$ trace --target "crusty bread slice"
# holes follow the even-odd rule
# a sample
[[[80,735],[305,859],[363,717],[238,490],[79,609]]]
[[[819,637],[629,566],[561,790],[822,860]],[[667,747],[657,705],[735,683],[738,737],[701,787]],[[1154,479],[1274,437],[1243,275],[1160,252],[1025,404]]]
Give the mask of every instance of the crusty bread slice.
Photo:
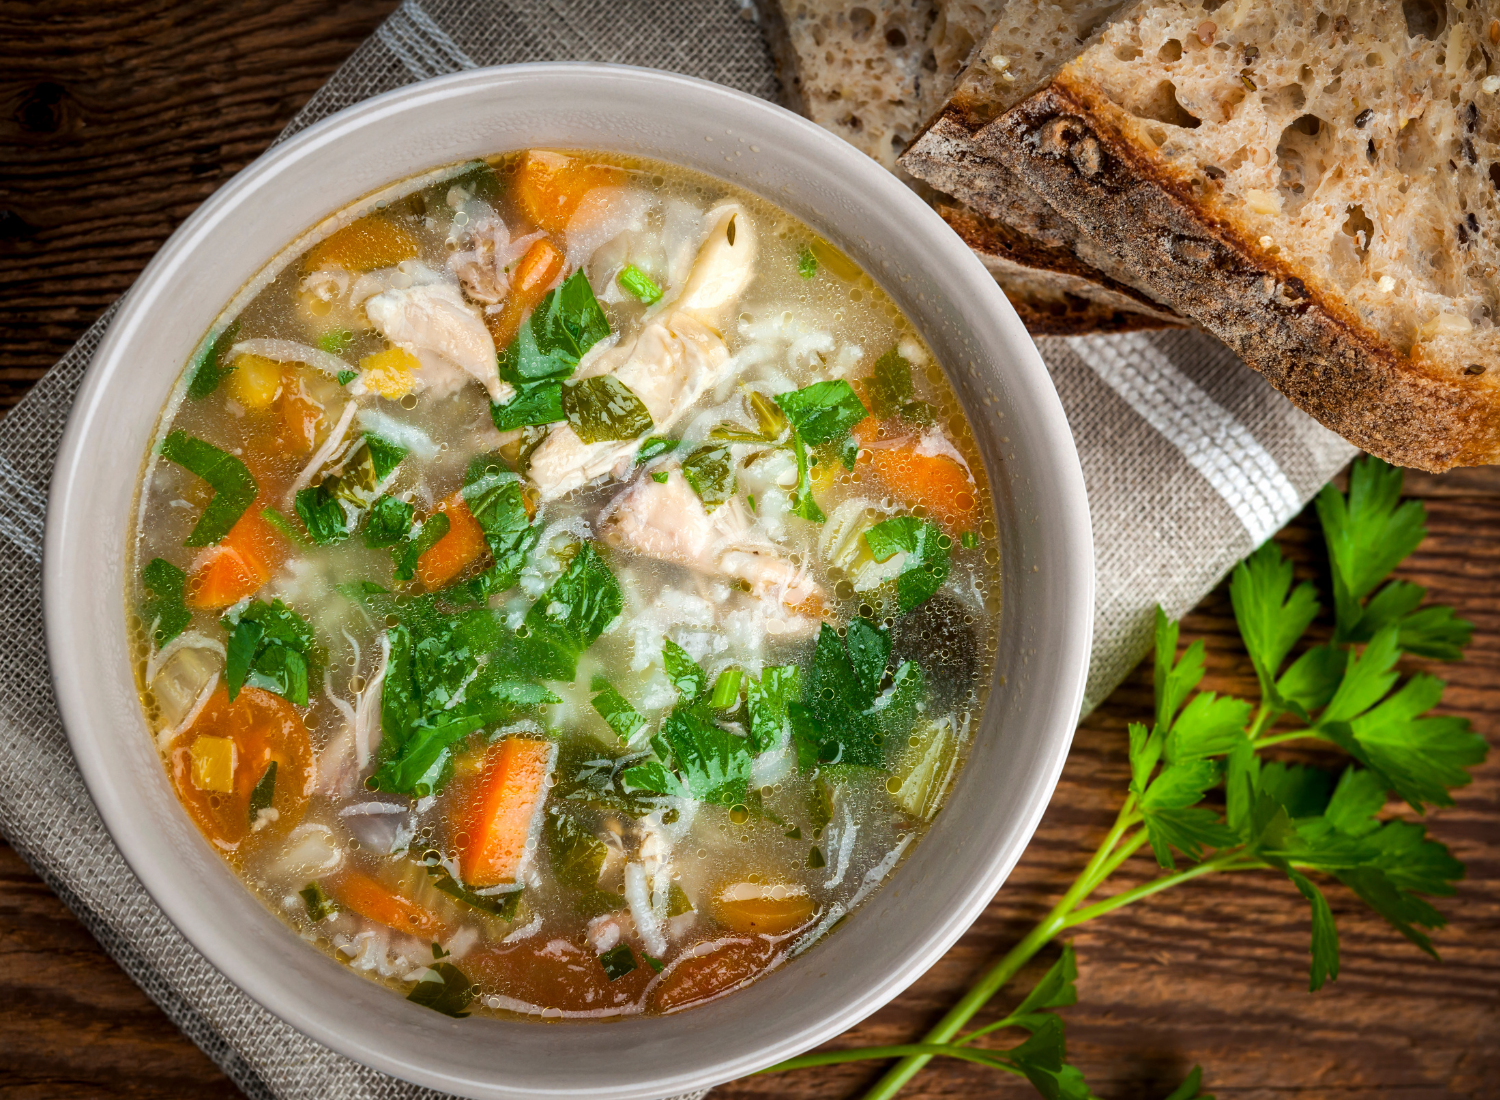
[[[924,103],[941,104],[973,46],[1005,0],[886,0],[853,7],[828,0],[761,0],[760,17],[776,59],[787,104],[893,170],[931,201],[937,196],[897,168],[897,157],[924,118]],[[1077,255],[1078,230],[1035,192],[1017,183],[991,233],[983,216],[948,205],[971,228],[967,236],[1033,331],[1042,335],[1181,325],[1181,317],[1128,286],[1129,276],[1116,270],[1111,278],[1092,271]]]
[[[1024,179],[1160,299],[1216,333],[1295,402],[1351,441],[1391,461],[1431,470],[1500,461],[1500,9],[1493,0],[1325,1],[1315,8],[1295,0],[1141,0],[1105,23],[1072,58],[1050,55],[1044,39],[1023,39],[972,62],[944,109],[902,161],[909,171],[945,190],[956,165],[966,179]],[[1048,8],[1035,0],[1013,0],[1006,10]]]
[[[1131,286],[1120,283],[1079,261],[1066,249],[1050,249],[1008,225],[989,218],[961,204],[940,199],[933,204],[938,212],[994,275],[1033,335],[1071,335],[1089,332],[1112,332],[1182,326],[1181,318],[1160,306]]]

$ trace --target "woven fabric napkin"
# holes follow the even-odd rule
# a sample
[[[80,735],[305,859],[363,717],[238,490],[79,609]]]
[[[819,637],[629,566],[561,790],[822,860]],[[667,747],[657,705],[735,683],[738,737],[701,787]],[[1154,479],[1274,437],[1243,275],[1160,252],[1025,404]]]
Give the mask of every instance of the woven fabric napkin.
[[[1066,408],[1083,464],[1094,524],[1099,581],[1095,640],[1086,707],[1096,706],[1144,655],[1156,603],[1175,616],[1192,607],[1238,559],[1286,522],[1355,451],[1293,408],[1219,343],[1196,332],[1164,334],[1043,340],[1040,346]],[[166,1014],[250,1096],[272,1100],[414,1100],[437,1095],[350,1062],[300,1034],[250,1000],[195,951],[155,906],[114,847],[86,793],[58,718],[47,670],[40,593],[40,558],[46,498],[55,452],[78,384],[114,312],[108,310],[0,425],[0,831]],[[769,99],[775,96],[774,70],[749,9],[730,0],[677,0],[669,20],[648,0],[407,0],[305,106],[282,137],[365,97],[459,68],[534,60],[597,60],[663,68],[705,77]]]

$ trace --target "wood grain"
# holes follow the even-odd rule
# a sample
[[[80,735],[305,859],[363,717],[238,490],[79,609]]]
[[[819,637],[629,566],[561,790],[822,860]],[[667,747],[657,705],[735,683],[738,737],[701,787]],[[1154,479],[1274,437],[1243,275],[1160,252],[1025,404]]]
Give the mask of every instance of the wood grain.
[[[1441,906],[1452,924],[1436,937],[1444,962],[1427,960],[1336,888],[1329,892],[1343,937],[1344,976],[1316,996],[1306,993],[1306,906],[1287,884],[1259,874],[1193,884],[1111,915],[1077,934],[1081,1003],[1067,1011],[1071,1057],[1109,1100],[1161,1098],[1198,1062],[1219,1097],[1404,1100],[1500,1096],[1500,767],[1491,762],[1430,826],[1469,866],[1469,879]],[[129,283],[169,233],[205,196],[263,149],[311,93],[394,5],[394,0],[273,0],[212,5],[156,0],[132,4],[53,0],[44,5],[0,0],[0,408],[14,402]],[[132,984],[9,849],[0,845],[0,1098],[233,1096],[236,1091]],[[1015,941],[1070,882],[1112,819],[1125,781],[1125,725],[1150,711],[1150,671],[1143,668],[1083,724],[1051,807],[1015,873],[975,927],[917,985],[830,1047],[911,1041],[944,1011],[997,954]],[[1468,660],[1436,670],[1452,682],[1445,704],[1494,742],[1500,737],[1500,470],[1409,476],[1407,491],[1428,500],[1431,536],[1402,572],[1477,624]],[[1255,684],[1221,587],[1186,620],[1183,637],[1209,639],[1209,689],[1251,694]],[[879,1074],[879,1066],[857,1065],[751,1079],[716,1090],[718,1100],[850,1098]],[[960,1062],[930,1066],[902,1095],[914,1098],[1032,1096],[1028,1086]],[[1318,574],[1321,549],[1314,520],[1305,514],[1278,537],[1308,577]],[[1019,977],[1023,989],[1055,955],[1048,955]],[[1128,871],[1142,878],[1151,868],[1140,858]]]

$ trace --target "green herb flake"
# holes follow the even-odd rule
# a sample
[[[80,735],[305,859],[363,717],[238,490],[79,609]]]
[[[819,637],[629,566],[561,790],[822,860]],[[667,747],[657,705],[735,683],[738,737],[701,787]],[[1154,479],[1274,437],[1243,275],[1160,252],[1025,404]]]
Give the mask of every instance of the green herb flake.
[[[945,581],[951,568],[950,555],[952,539],[931,522],[910,516],[899,516],[874,525],[865,531],[864,537],[872,555],[877,562],[884,562],[900,551],[907,555],[897,579],[897,596],[901,613],[910,612],[933,596]]]
[[[564,571],[531,607],[523,622],[526,635],[521,652],[524,667],[537,678],[571,682],[575,677],[578,657],[618,618],[623,608],[623,595],[617,580],[592,543],[582,545]]]
[[[608,846],[570,814],[552,811],[547,816],[547,829],[552,873],[562,885],[572,888],[592,891],[597,889],[598,878],[608,854]]]
[[[517,917],[524,891],[519,888],[492,895],[476,893],[463,885],[441,864],[434,861],[426,864],[434,888],[467,906],[478,911],[498,918],[508,923],[513,923]]]
[[[654,425],[650,412],[642,401],[622,382],[613,375],[595,375],[587,378],[562,382],[561,403],[569,425],[582,442],[587,444],[634,439],[650,431]]]
[[[296,545],[304,549],[311,545],[306,536],[292,523],[290,519],[277,509],[268,505],[261,512],[262,518],[283,536]]]
[[[664,970],[665,966],[664,962],[643,951],[641,955],[653,972],[660,974]]]
[[[342,501],[336,495],[340,480],[334,476],[324,479],[319,485],[299,490],[294,499],[294,508],[315,543],[322,546],[331,545],[344,541],[350,534],[349,516]]]
[[[655,471],[650,475],[653,481],[658,484],[666,484],[670,479],[670,471]]]
[[[153,558],[143,570],[141,578],[148,595],[142,606],[142,617],[152,636],[155,645],[159,650],[185,629],[192,622],[192,614],[184,603],[185,572],[162,558]]]
[[[252,790],[248,805],[249,823],[253,830],[262,812],[271,809],[274,799],[277,768],[277,761],[272,760]]]
[[[818,269],[818,262],[809,245],[804,244],[799,247],[797,258],[797,271],[802,279],[811,279],[816,276]]]
[[[628,264],[618,275],[618,282],[622,288],[648,306],[654,304],[662,298],[663,291],[647,274],[634,264]]]
[[[748,736],[756,753],[767,751],[778,745],[787,729],[787,704],[801,697],[801,670],[797,665],[765,666],[759,680],[750,679],[746,691],[748,715]]]
[[[657,457],[675,451],[680,444],[680,440],[659,436],[653,436],[646,439],[636,453],[635,465],[639,466]]]
[[[278,599],[269,604],[258,600],[251,602],[242,610],[232,612],[220,622],[230,634],[226,649],[225,681],[229,699],[233,701],[243,686],[250,686],[273,692],[300,706],[308,705],[308,681],[322,669],[326,656],[308,622]]]
[[[475,996],[475,986],[457,966],[448,962],[437,962],[427,970],[407,995],[408,1000],[448,1016],[461,1019],[469,1016],[468,1008]]]
[[[366,514],[363,529],[364,544],[371,549],[396,545],[406,538],[411,528],[414,512],[414,505],[386,494],[379,497],[372,503]]]
[[[298,892],[305,904],[307,915],[314,922],[320,922],[338,913],[341,909],[326,893],[318,882],[314,881],[309,883]]]
[[[638,965],[629,945],[625,943],[621,943],[598,957],[601,966],[610,982],[614,982],[637,969]]]
[[[810,869],[818,869],[826,866],[826,862],[821,850],[817,847],[813,845],[810,849],[806,864]]]
[[[584,354],[596,343],[610,335],[608,318],[599,304],[584,272],[579,269],[560,286],[549,292],[499,358],[499,375],[517,387],[545,379],[561,380],[571,374]]]
[[[237,318],[214,338],[205,344],[194,359],[191,380],[188,387],[188,396],[194,400],[200,400],[209,396],[234,369],[232,365],[227,366],[231,349],[237,338],[241,327],[240,322]]]
[[[505,404],[491,404],[492,423],[501,432],[528,426],[539,426],[566,420],[567,416],[563,406],[561,382],[554,380],[544,380],[540,382],[518,385],[514,396]]]
[[[702,501],[707,512],[711,513],[733,494],[736,482],[736,470],[732,454],[728,447],[711,445],[699,446],[683,460],[681,469],[684,477]]]
[[[527,511],[525,494],[519,476],[510,469],[498,453],[478,455],[470,461],[465,477],[463,492],[465,503],[483,531],[493,560],[492,566],[468,585],[470,596],[477,602],[514,587],[527,560],[541,535],[539,529],[533,525]]]
[[[687,704],[695,702],[704,691],[707,683],[706,673],[682,647],[668,638],[663,641],[663,664],[669,680],[677,692],[680,702]]]
[[[979,537],[972,531],[964,531],[960,537],[960,543],[963,548],[968,549],[974,549],[978,547],[979,543]]]
[[[208,483],[215,491],[215,495],[200,517],[186,541],[185,546],[195,547],[216,544],[226,536],[257,496],[257,486],[248,469],[241,460],[202,440],[178,430],[169,433],[159,450],[163,457],[185,468]]]
[[[359,372],[347,369],[338,372],[336,379],[338,385],[345,386],[359,376]]]
[[[623,744],[628,744],[646,723],[645,719],[610,682],[597,675],[590,686],[593,692],[592,705]]]
[[[812,491],[809,457],[805,443],[800,433],[793,431],[792,436],[792,444],[798,470],[798,485],[792,496],[792,513],[811,522],[818,523],[825,522],[826,516],[817,503]]]
[[[746,740],[717,725],[707,710],[700,705],[679,705],[664,719],[659,733],[651,740],[658,759],[627,769],[624,779],[630,787],[727,806],[742,805],[746,799],[752,758]]]
[[[800,769],[807,772],[823,764],[847,764],[883,768],[886,742],[908,737],[926,690],[921,670],[915,662],[905,661],[895,670],[889,687],[883,688],[891,650],[890,634],[856,618],[847,628],[847,640],[825,623],[822,627],[815,647],[812,670],[801,702],[788,702],[787,711]]]
[[[817,382],[797,390],[777,395],[775,399],[806,444],[816,447],[840,441],[869,414],[859,397],[847,381],[841,379]]]

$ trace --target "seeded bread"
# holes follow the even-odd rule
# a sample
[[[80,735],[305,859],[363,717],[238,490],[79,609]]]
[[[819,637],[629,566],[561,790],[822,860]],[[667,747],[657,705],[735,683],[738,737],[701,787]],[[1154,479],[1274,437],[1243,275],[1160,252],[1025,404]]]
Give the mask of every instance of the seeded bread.
[[[1157,297],[1216,333],[1296,403],[1351,441],[1393,462],[1430,470],[1500,461],[1500,10],[1493,0],[1328,1],[1315,8],[1295,0],[1140,0],[1093,29],[1081,48],[1040,29],[1053,5],[1012,0],[938,114],[903,160],[903,167],[941,189],[966,180],[957,195],[983,209],[976,192],[1019,177],[1065,214],[1102,252],[1127,268]]]
[[[889,0],[851,7],[826,0],[761,0],[761,21],[776,57],[787,104],[891,169],[931,200],[937,196],[897,168],[897,158],[925,116],[925,107],[942,103],[974,45],[1005,0]],[[1120,295],[1129,277],[1102,278],[1075,255],[1076,228],[1030,188],[1017,184],[1001,219],[1014,229],[1001,244],[977,228],[965,238],[982,242],[975,249],[1035,333],[1058,334],[1182,324],[1180,318],[1136,290]],[[987,219],[970,211],[964,224],[977,227]]]

